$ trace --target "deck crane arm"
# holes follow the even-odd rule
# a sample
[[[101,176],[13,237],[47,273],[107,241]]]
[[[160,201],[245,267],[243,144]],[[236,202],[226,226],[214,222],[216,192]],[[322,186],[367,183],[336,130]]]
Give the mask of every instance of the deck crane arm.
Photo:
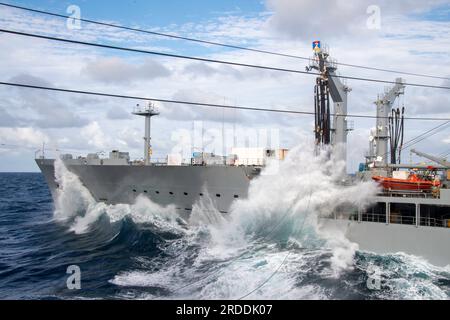
[[[450,167],[450,162],[443,158],[441,158],[418,151],[414,149],[412,149],[411,152],[421,157],[428,159],[441,165],[444,167]]]
[[[375,136],[376,152],[375,152],[377,161],[381,162],[382,164],[387,165],[388,161],[387,161],[389,153],[388,149],[389,131],[389,117],[391,113],[394,103],[397,97],[404,94],[405,86],[402,78],[396,78],[396,84],[390,89],[380,98],[375,102],[377,109],[376,133]]]
[[[351,90],[346,84],[342,82],[337,73],[337,63],[330,58],[327,47],[323,47],[315,51],[315,55],[310,64],[306,69],[307,71],[314,69],[318,71],[320,75],[317,79],[316,88],[319,87],[319,90],[316,89],[316,99],[315,103],[316,109],[316,142],[327,144],[331,143],[335,147],[336,159],[338,159],[346,161],[347,156],[346,153],[347,135],[349,130],[347,124],[347,95]],[[334,106],[334,116],[332,128],[331,127],[331,122],[330,102],[328,98],[328,94],[330,95]]]

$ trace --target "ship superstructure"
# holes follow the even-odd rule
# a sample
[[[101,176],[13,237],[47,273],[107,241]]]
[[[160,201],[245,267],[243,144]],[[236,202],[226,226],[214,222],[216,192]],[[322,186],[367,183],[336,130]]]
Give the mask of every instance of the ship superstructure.
[[[446,160],[415,151],[419,155],[429,159],[436,164],[401,164],[405,109],[393,109],[395,99],[404,94],[404,80],[399,78],[393,87],[387,89],[383,95],[379,96],[376,103],[376,127],[372,130],[366,161],[355,176],[347,176],[342,180],[347,184],[357,180],[369,180],[378,177],[396,184],[380,184],[380,193],[373,199],[373,205],[363,210],[350,207],[340,208],[321,221],[324,228],[339,228],[350,240],[359,244],[360,249],[383,253],[404,252],[421,256],[438,265],[450,265],[450,191],[449,187],[450,167]],[[259,176],[268,161],[285,159],[288,149],[252,148],[234,148],[229,156],[203,152],[194,152],[187,163],[177,156],[170,155],[163,161],[152,161],[152,148],[150,130],[151,119],[160,113],[150,101],[145,107],[137,106],[133,113],[145,118],[144,160],[131,160],[129,154],[116,150],[111,152],[108,158],[101,158],[98,153],[76,158],[70,155],[62,155],[61,159],[68,170],[77,175],[96,201],[112,204],[124,203],[131,204],[140,196],[146,196],[160,205],[173,205],[182,217],[189,217],[195,203],[205,197],[210,197],[217,210],[226,216],[234,200],[247,197],[251,180]],[[326,48],[321,48],[320,43],[314,42],[314,57],[307,69],[319,71],[316,81],[314,102],[315,108],[315,124],[314,133],[317,147],[332,145],[338,155],[337,160],[346,160],[346,151],[347,134],[352,128],[347,119],[348,94],[351,90],[338,76],[336,62],[331,59]],[[54,198],[59,187],[55,179],[55,159],[46,159],[42,149],[42,155],[35,160],[44,175]],[[415,189],[405,188],[412,183],[412,174],[420,186]],[[430,188],[420,188],[421,181],[433,182]]]

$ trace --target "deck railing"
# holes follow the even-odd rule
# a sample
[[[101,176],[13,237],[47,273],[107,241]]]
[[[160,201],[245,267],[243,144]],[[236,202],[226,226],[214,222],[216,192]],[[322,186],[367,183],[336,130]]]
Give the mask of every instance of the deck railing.
[[[433,217],[420,217],[419,221],[421,226],[438,227],[449,228],[448,220],[432,218]],[[416,216],[412,216],[390,215],[390,224],[415,225],[416,223]],[[361,216],[361,222],[369,222],[386,223],[386,214],[362,213]],[[350,219],[357,221],[358,219],[357,213]]]
[[[389,191],[385,190],[378,194],[378,196],[389,197],[393,197],[412,198],[424,198],[435,199],[440,197],[439,192],[425,191]]]

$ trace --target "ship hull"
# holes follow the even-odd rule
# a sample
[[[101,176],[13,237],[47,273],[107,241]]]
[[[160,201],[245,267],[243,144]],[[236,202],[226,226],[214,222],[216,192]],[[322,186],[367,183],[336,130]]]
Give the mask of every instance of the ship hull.
[[[362,222],[337,219],[321,219],[322,228],[330,231],[337,230],[345,234],[349,240],[358,244],[360,250],[382,254],[387,254],[404,253],[420,257],[437,266],[444,267],[450,265],[450,229],[422,226],[417,227],[413,225],[391,224],[372,222]]]
[[[95,200],[111,204],[125,203],[132,204],[140,194],[148,197],[154,202],[161,205],[173,205],[182,217],[188,217],[193,208],[193,204],[207,194],[210,196],[215,206],[221,213],[226,214],[229,210],[231,205],[237,198],[247,198],[250,181],[255,175],[254,168],[250,167],[215,166],[114,166],[91,165],[65,165],[69,170],[78,176],[83,184],[90,192]],[[383,254],[402,252],[422,257],[438,266],[445,266],[450,264],[450,228],[441,228],[421,226],[381,223],[340,219],[320,219],[322,228],[326,230],[343,232],[349,240],[358,244],[360,250]],[[58,187],[55,181],[54,168],[54,160],[44,159],[38,159],[36,162],[44,175],[54,199]],[[424,199],[429,202],[434,200]]]
[[[92,165],[74,165],[66,164],[67,169],[78,176],[83,185],[88,189],[96,201],[112,204],[117,204],[121,203],[130,204],[134,203],[137,197],[141,195],[146,196],[156,203],[163,206],[174,205],[178,211],[184,215],[192,210],[193,204],[205,197],[209,196],[218,210],[223,213],[227,213],[234,200],[247,197],[250,180],[254,177],[255,167],[213,166],[154,166]],[[55,200],[57,186],[54,171],[54,160],[46,159],[37,159],[36,162],[44,175],[53,196]]]

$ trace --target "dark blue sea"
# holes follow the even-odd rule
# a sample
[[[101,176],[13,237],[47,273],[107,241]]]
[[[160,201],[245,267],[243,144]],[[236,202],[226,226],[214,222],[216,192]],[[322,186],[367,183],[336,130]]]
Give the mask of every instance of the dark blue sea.
[[[300,232],[308,237],[295,236],[292,219],[278,225],[271,218],[275,213],[268,206],[276,200],[261,197],[259,211],[266,220],[256,223],[254,218],[248,220],[242,215],[228,223],[223,221],[209,228],[200,222],[215,217],[210,215],[201,216],[202,205],[197,208],[197,219],[188,223],[175,215],[170,208],[160,208],[145,199],[132,206],[123,205],[111,206],[86,202],[82,196],[74,196],[76,190],[67,188],[64,201],[55,205],[42,175],[38,173],[1,173],[0,178],[0,299],[248,299],[448,299],[450,294],[450,273],[449,269],[435,267],[418,258],[401,254],[380,256],[352,250],[348,244],[325,246],[303,222]],[[81,288],[68,289],[68,266],[79,266]],[[57,206],[71,206],[67,219],[60,219],[66,209]],[[242,212],[252,211],[249,204],[244,202]],[[279,210],[285,209],[279,204]]]

